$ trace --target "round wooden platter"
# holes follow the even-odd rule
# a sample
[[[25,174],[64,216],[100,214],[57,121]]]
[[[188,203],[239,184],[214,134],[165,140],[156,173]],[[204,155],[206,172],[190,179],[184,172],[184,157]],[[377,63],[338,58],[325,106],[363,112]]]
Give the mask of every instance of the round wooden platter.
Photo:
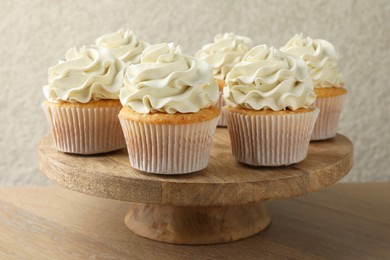
[[[310,143],[307,159],[291,166],[277,167],[252,167],[237,162],[231,155],[230,141],[227,129],[218,128],[213,140],[213,146],[208,167],[201,171],[183,175],[158,175],[145,173],[131,168],[125,148],[119,151],[98,155],[88,156],[67,154],[55,151],[50,134],[40,140],[38,145],[39,167],[46,176],[63,187],[95,196],[132,202],[125,218],[126,225],[136,234],[152,239],[171,243],[190,244],[207,244],[227,242],[250,236],[263,230],[270,224],[271,218],[264,205],[263,201],[293,197],[317,190],[341,179],[352,168],[352,144],[346,137],[339,135],[329,140]]]

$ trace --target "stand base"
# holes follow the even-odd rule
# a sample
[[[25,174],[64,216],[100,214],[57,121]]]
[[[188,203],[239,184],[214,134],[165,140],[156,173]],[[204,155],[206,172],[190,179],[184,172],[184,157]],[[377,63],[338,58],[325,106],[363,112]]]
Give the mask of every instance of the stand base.
[[[175,206],[156,204],[132,203],[125,218],[125,225],[136,234],[143,237],[168,243],[183,244],[214,244],[228,242],[237,240],[251,236],[265,229],[271,223],[271,218],[263,203],[257,203],[242,205],[214,207],[201,207]]]

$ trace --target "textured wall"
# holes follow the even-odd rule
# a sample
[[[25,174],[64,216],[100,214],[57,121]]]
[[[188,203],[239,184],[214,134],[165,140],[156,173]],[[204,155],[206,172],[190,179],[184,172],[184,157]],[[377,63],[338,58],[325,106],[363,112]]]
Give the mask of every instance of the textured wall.
[[[264,43],[278,47],[288,40],[295,32],[302,32],[313,37],[320,37],[331,40],[342,55],[341,65],[350,93],[341,119],[340,132],[348,136],[355,144],[355,166],[345,181],[371,181],[390,180],[390,113],[387,109],[390,104],[389,70],[390,66],[390,1],[340,0],[315,1],[311,0],[299,1],[295,0],[283,1],[266,0],[258,1],[209,1],[181,0],[99,1],[94,0],[80,1],[20,1],[2,0],[0,10],[0,52],[1,56],[0,79],[3,84],[0,99],[0,151],[0,184],[6,185],[19,184],[42,184],[47,182],[39,173],[36,166],[36,141],[49,130],[40,107],[43,97],[41,88],[47,81],[47,68],[63,57],[66,50],[71,47],[92,43],[97,36],[124,27],[132,28],[139,37],[151,43],[166,41],[174,41],[181,44],[187,52],[193,53],[203,44],[211,41],[214,35],[220,32],[230,31],[252,37],[258,44]]]

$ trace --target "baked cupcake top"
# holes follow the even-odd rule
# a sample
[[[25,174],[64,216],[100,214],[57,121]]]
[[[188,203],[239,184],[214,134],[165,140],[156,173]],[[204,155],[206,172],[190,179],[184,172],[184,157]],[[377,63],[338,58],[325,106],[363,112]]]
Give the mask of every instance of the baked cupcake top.
[[[251,49],[244,57],[241,62],[234,66],[228,74],[226,79],[227,85],[223,90],[223,94],[226,102],[229,106],[233,107],[256,110],[272,110],[277,111],[289,109],[294,110],[301,108],[309,108],[314,102],[316,98],[313,87],[313,83],[311,79],[306,65],[303,60],[287,54],[273,48],[269,48],[265,45],[260,45]]]
[[[201,60],[186,54],[183,54],[181,48],[171,43],[162,43],[147,47],[143,52],[139,64],[132,64],[127,69],[124,81],[124,86],[120,92],[120,99],[123,106],[126,106],[139,113],[148,113],[161,112],[170,114],[181,113],[194,113],[211,106],[215,105],[219,97],[219,91],[217,86],[213,79],[211,70],[207,63]]]
[[[290,39],[281,49],[283,51],[299,57],[305,61],[309,69],[315,88],[342,87],[344,84],[342,73],[340,71],[338,66],[339,56],[334,47],[330,42],[322,39],[313,39],[309,37],[303,38],[302,34],[297,34]]]
[[[106,34],[96,39],[96,45],[102,47],[106,48],[112,51],[115,57],[122,60],[127,64],[134,63],[138,63],[140,59],[140,56],[142,52],[149,44],[145,42],[139,40],[137,36],[132,32],[134,31],[121,29],[116,32],[107,34]]]
[[[85,103],[93,100],[108,99],[118,99],[119,91],[123,84],[123,80],[125,63],[115,58],[109,50],[95,46],[84,46],[80,48],[75,47],[68,50],[64,60],[60,60],[58,64],[49,69],[48,85],[43,87],[44,94],[47,100],[51,102],[76,102]]]
[[[231,69],[234,65],[241,61],[241,60],[248,50],[252,48],[253,44],[251,39],[247,37],[240,36],[233,33],[227,33],[215,35],[214,42],[205,45],[196,53],[196,57],[200,58],[204,60],[209,63],[213,70],[214,79],[225,80],[227,74]]]

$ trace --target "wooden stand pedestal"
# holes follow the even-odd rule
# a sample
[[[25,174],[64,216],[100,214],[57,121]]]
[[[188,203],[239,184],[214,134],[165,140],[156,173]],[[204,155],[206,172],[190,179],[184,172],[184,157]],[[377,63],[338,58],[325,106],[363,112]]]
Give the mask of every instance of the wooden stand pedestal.
[[[341,135],[326,141],[311,143],[307,158],[300,163],[285,167],[252,167],[239,163],[232,157],[227,129],[217,129],[208,167],[202,171],[178,176],[160,176],[141,172],[130,167],[125,149],[115,152],[93,156],[85,156],[66,154],[56,151],[53,146],[51,135],[47,135],[38,144],[39,167],[46,176],[61,186],[73,190],[95,196],[132,202],[124,222],[134,233],[151,239],[170,243],[189,244],[212,244],[233,241],[253,235],[266,228],[270,223],[271,219],[264,205],[264,201],[293,197],[317,190],[334,183],[346,175],[352,166],[352,144],[347,138]]]
[[[271,220],[270,216],[262,202],[244,205],[232,206],[223,206],[215,207],[209,206],[205,207],[173,206],[156,204],[132,203],[125,218],[125,225],[137,235],[151,239],[170,243],[185,244],[213,244],[233,241],[251,236],[263,230],[270,224]]]

